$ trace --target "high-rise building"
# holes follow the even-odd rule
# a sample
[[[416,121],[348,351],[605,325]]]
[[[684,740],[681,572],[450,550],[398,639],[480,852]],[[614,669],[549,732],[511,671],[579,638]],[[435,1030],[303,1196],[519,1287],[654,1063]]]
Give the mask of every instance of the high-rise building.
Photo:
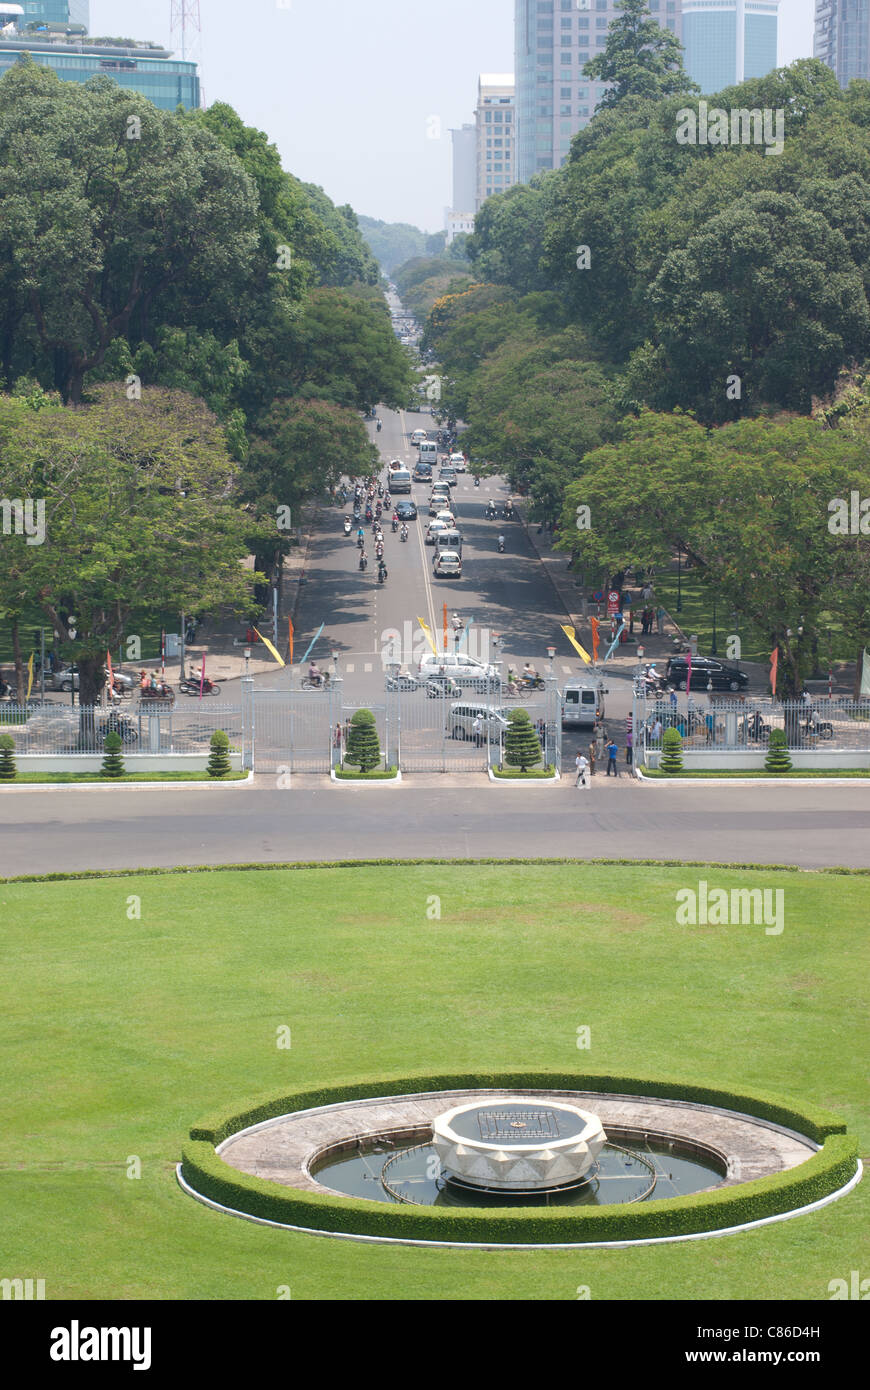
[[[841,86],[846,87],[852,78],[870,79],[870,0],[816,0],[814,44],[814,56],[827,64],[834,71]]]
[[[477,183],[474,211],[477,212],[488,197],[502,192],[516,182],[515,84],[513,74],[481,74],[479,81],[479,93],[476,114],[477,156]]]
[[[200,102],[200,85],[196,63],[176,60],[171,52],[156,44],[136,43],[121,45],[87,35],[89,0],[23,0],[16,4],[0,0],[0,77],[28,52],[36,63],[51,68],[62,80],[83,82],[99,74],[108,75],[121,86],[144,95],[162,110],[175,110],[179,104],[187,109],[199,108]]]
[[[567,158],[573,136],[588,123],[608,86],[583,77],[583,66],[606,46],[610,23],[619,15],[614,0],[516,0],[515,23],[518,149],[517,154],[517,181],[526,182],[536,173],[559,167]],[[661,26],[680,36],[681,0],[647,0],[653,17]]]
[[[469,212],[474,210],[476,201],[477,181],[477,124],[464,123],[459,129],[451,129],[453,169],[453,185],[451,211],[456,212]]]
[[[689,75],[701,88],[704,94],[712,94],[746,80],[764,76],[777,66],[778,14],[779,0],[682,0],[682,40],[685,52],[684,66]]]

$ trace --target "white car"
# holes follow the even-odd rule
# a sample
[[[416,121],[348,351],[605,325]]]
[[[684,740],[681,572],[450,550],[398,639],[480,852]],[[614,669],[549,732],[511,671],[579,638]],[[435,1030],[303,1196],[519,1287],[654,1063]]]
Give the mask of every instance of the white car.
[[[462,577],[462,564],[460,555],[455,551],[445,549],[436,551],[433,569],[436,576],[441,577]]]
[[[420,444],[428,439],[428,435],[426,431],[421,429],[416,429],[411,435],[411,442],[413,446],[418,447]]]
[[[488,684],[498,686],[500,682],[500,673],[498,668],[491,664],[484,664],[461,652],[429,652],[422,656],[419,665],[419,674],[422,681],[442,674],[455,680],[461,685],[469,685],[485,688]]]
[[[445,531],[453,528],[448,526],[447,522],[436,518],[428,526],[425,537],[425,544],[434,546],[436,535],[441,531]]]
[[[436,520],[444,521],[450,529],[454,529],[456,526],[456,522],[454,514],[450,510],[441,510],[436,513]]]
[[[457,473],[464,473],[467,469],[467,462],[463,453],[454,453],[449,456],[448,462],[448,466],[452,467]]]

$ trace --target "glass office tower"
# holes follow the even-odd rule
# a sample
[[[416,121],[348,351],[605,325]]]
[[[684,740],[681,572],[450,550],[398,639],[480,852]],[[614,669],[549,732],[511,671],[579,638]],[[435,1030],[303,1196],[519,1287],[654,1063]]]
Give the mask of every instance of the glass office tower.
[[[583,76],[583,66],[605,46],[610,22],[619,15],[613,0],[516,0],[515,21],[515,66],[517,122],[517,181],[526,183],[536,173],[559,167],[568,158],[572,137],[587,124],[607,87]],[[653,19],[680,36],[681,0],[647,0]]]
[[[816,0],[814,55],[833,69],[841,86],[846,87],[852,78],[870,79],[870,0]]]
[[[764,76],[777,66],[778,16],[779,0],[682,0],[682,37],[685,53],[684,65],[689,75],[701,88],[703,93],[712,94],[747,79]]]

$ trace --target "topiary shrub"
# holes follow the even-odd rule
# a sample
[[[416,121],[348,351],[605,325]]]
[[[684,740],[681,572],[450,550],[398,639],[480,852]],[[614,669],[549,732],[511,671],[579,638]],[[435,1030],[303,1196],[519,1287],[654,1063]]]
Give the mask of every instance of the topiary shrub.
[[[659,765],[661,771],[668,774],[678,773],[683,770],[682,749],[682,736],[676,728],[668,728],[664,733],[662,743],[662,753]]]
[[[221,730],[216,730],[212,735],[210,741],[210,754],[207,765],[207,772],[210,777],[215,778],[224,777],[232,771],[228,750],[229,746],[229,740],[227,734]]]
[[[523,709],[517,709],[510,712],[505,739],[505,749],[504,756],[505,762],[509,767],[519,768],[524,772],[540,763],[543,755],[539,738],[527,712]]]
[[[783,729],[773,728],[770,733],[768,749],[764,765],[766,771],[773,773],[780,773],[792,770],[793,765],[788,749],[787,735]]]
[[[351,718],[344,761],[348,765],[358,767],[361,773],[373,771],[381,762],[381,753],[375,717],[369,709],[360,709]]]
[[[7,781],[14,780],[18,774],[14,756],[14,740],[10,734],[0,735],[0,780]]]
[[[119,778],[124,776],[126,769],[121,755],[122,743],[120,735],[116,732],[111,731],[105,736],[104,746],[105,754],[100,771],[101,778]]]

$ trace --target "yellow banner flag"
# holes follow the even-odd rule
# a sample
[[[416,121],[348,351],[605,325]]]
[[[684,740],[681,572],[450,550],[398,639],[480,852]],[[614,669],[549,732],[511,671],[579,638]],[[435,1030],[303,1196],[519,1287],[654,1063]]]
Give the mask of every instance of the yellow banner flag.
[[[429,628],[425,622],[419,617],[417,620],[426,636],[433,653],[437,655],[437,648],[433,639]]]
[[[33,683],[34,675],[34,653],[31,653],[28,664],[28,682],[26,699],[29,700]]]
[[[587,665],[593,665],[592,659],[584,649],[577,641],[575,635],[575,631],[574,627],[562,625],[562,629],[575,649]]]
[[[262,635],[255,627],[254,631],[259,639],[274,657],[281,667],[284,667],[286,664],[276,649],[269,640]]]

